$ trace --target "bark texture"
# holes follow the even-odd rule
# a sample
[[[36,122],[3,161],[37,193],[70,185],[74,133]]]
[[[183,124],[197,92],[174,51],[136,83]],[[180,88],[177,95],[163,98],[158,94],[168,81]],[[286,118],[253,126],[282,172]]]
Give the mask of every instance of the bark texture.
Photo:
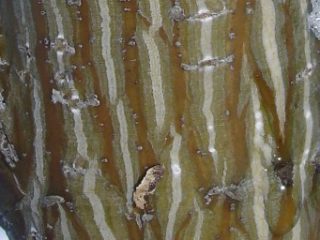
[[[313,5],[307,0],[115,0],[0,0],[0,224],[12,239],[102,239],[106,240],[135,239],[190,239],[315,240],[320,239],[320,225],[319,81],[319,42],[308,28],[308,16]],[[310,18],[312,30],[317,31],[317,10]]]

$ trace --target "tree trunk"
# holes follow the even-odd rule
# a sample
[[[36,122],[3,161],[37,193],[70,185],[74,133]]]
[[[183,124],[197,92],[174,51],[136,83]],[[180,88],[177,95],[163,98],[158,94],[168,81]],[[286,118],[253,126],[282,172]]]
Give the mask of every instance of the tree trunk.
[[[305,0],[209,0],[0,0],[1,19],[0,34],[0,226],[5,229],[11,239],[102,239],[106,240],[135,239],[262,239],[319,239],[320,204],[319,111],[319,42],[317,38],[317,14],[314,21],[308,15],[318,2]]]

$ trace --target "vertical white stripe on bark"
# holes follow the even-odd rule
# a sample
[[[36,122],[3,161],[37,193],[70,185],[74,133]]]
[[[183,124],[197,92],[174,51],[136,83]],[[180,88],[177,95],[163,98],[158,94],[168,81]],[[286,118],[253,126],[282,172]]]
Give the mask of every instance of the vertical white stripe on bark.
[[[117,107],[117,115],[119,123],[120,133],[120,146],[123,158],[125,168],[126,186],[126,191],[127,207],[129,211],[130,212],[131,212],[132,206],[132,195],[134,188],[134,181],[132,163],[131,164],[132,159],[130,155],[130,153],[128,143],[128,128],[122,100],[119,100]]]
[[[149,1],[152,20],[152,23],[150,27],[148,32],[143,31],[143,39],[147,47],[149,59],[150,75],[152,86],[153,101],[154,101],[157,127],[160,131],[164,123],[166,110],[165,112],[165,103],[164,99],[162,81],[161,66],[160,55],[158,47],[155,41],[155,35],[158,30],[162,25],[162,19],[160,5],[159,0]]]
[[[202,111],[205,117],[206,121],[209,139],[208,140],[208,150],[212,156],[217,170],[218,157],[217,152],[215,146],[215,133],[214,116],[211,109],[212,105],[214,88],[213,90],[213,68],[204,68],[203,77],[203,81],[204,99],[202,109]],[[201,52],[203,59],[212,58],[212,45],[211,47],[212,39],[212,19],[206,21],[201,21],[200,46]],[[197,2],[198,9],[199,13],[208,10],[205,2],[202,0]]]
[[[34,104],[33,115],[35,131],[34,147],[35,151],[36,170],[36,174],[38,179],[41,183],[44,183],[44,179],[45,181],[43,170],[44,172],[44,148],[43,144],[44,140],[43,131],[43,127],[41,111],[41,100],[39,95],[40,93],[40,88],[38,84],[38,80],[34,79],[33,84],[33,96]]]
[[[63,24],[62,17],[60,13],[59,8],[57,6],[57,1],[55,0],[50,0],[51,6],[52,7],[56,22],[57,23],[58,35],[62,37],[63,39],[64,35]]]
[[[160,4],[159,0],[154,0],[149,2],[150,6],[151,15],[152,19],[152,25],[150,27],[150,31],[152,35],[162,26],[162,18],[161,13]]]
[[[97,164],[96,160],[93,160],[89,162],[89,168],[86,172],[84,178],[83,188],[83,192],[88,199],[92,207],[94,221],[101,235],[104,240],[114,240],[116,239],[113,234],[106,222],[104,208],[100,199],[95,192],[96,177],[97,169]]]
[[[171,166],[171,172],[172,178],[171,187],[172,195],[171,204],[168,217],[168,221],[166,229],[166,234],[165,239],[167,240],[171,240],[173,239],[174,227],[177,214],[182,198],[181,179],[181,174],[180,159],[179,155],[181,144],[181,135],[177,134],[173,126],[171,129],[171,133],[173,137],[173,144],[172,148],[170,152]]]
[[[197,224],[196,222],[195,230],[195,234],[193,238],[195,240],[200,240],[201,238],[202,227],[204,220],[204,216],[203,212],[200,208],[196,199],[194,199],[194,203],[195,209],[198,215]]]
[[[155,107],[155,115],[157,126],[157,127],[160,131],[164,123],[165,117],[165,104],[164,100],[162,82],[161,67],[160,56],[158,48],[154,40],[153,36],[150,32],[148,33],[144,31],[143,34],[143,39],[147,47],[149,57],[150,75],[152,85],[152,89],[153,99]]]
[[[74,109],[74,107],[71,111],[73,115],[74,123],[74,132],[76,137],[77,145],[77,152],[83,157],[87,160],[89,160],[88,153],[87,151],[88,147],[87,140],[85,134],[83,130],[83,123],[81,115],[81,111],[78,109]]]
[[[60,214],[60,219],[61,229],[62,235],[64,240],[70,240],[72,239],[71,236],[68,225],[68,223],[65,211],[63,207],[62,207],[60,203],[58,203],[58,206]]]
[[[285,115],[285,101],[286,97],[284,84],[283,79],[281,66],[278,54],[278,49],[275,30],[276,26],[276,17],[275,12],[274,5],[272,0],[264,0],[260,1],[262,13],[262,39],[266,57],[267,63],[271,74],[271,78],[273,86],[275,93],[275,101],[277,110],[277,114],[279,119],[281,133],[283,134],[284,129]]]
[[[254,145],[252,153],[252,158],[250,162],[253,181],[254,191],[254,199],[253,212],[256,226],[257,230],[258,239],[263,240],[269,238],[269,229],[265,214],[264,194],[268,193],[268,179],[267,174],[264,169],[261,163],[261,148],[265,148],[265,144],[263,139],[264,131],[264,126],[262,117],[262,113],[260,109],[260,101],[258,97],[258,93],[256,87],[252,85],[251,94],[252,101],[253,107],[253,111],[255,119],[254,136]]]
[[[37,222],[37,228],[41,226],[40,222],[41,217],[39,209],[39,202],[42,195],[42,188],[45,183],[44,170],[44,145],[43,147],[44,141],[43,130],[44,130],[42,121],[41,110],[41,102],[39,94],[40,88],[36,79],[33,79],[33,108],[34,130],[35,136],[33,144],[34,151],[35,165],[35,173],[36,177],[33,183],[33,194],[30,205],[31,207],[33,219]]]
[[[101,22],[102,36],[101,40],[102,46],[102,54],[105,64],[106,71],[108,83],[108,87],[109,99],[112,104],[114,104],[116,100],[117,96],[117,82],[115,74],[115,68],[113,59],[111,51],[111,27],[110,29],[111,18],[109,12],[108,1],[104,0],[99,0],[98,2],[100,10],[100,15],[102,20]]]
[[[304,202],[305,188],[306,175],[305,166],[308,159],[310,155],[310,151],[312,139],[313,127],[313,120],[312,113],[310,105],[310,81],[307,75],[303,82],[304,82],[303,108],[304,115],[306,128],[305,133],[305,138],[304,149],[302,155],[302,159],[299,168],[300,173],[301,189],[301,195],[302,203]],[[304,48],[307,67],[308,69],[308,65],[312,64],[311,61],[310,45],[308,33],[307,28],[308,30],[307,19],[307,4],[306,0],[300,0],[300,6],[301,14],[305,20],[304,29],[304,39],[305,43]],[[301,240],[301,230],[302,226],[301,215],[298,221],[292,231],[292,240]]]

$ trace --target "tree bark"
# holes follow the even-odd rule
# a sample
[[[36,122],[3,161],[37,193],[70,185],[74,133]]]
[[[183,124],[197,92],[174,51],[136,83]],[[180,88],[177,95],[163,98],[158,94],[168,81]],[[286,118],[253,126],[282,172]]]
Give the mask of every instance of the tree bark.
[[[298,0],[285,1],[257,0],[160,0],[0,0],[0,197],[0,226],[4,228],[11,239],[169,239],[319,239],[320,195],[318,184],[320,180],[319,139],[319,42],[316,37],[316,21],[308,25],[308,14],[318,1]]]

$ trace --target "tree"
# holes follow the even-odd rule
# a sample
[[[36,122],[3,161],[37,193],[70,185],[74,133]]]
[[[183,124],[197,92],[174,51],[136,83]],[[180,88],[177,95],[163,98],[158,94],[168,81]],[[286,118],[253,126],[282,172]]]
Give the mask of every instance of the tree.
[[[0,40],[0,154],[0,224],[12,239],[280,239],[319,239],[319,204],[318,103],[317,95],[319,90],[317,1],[312,2],[313,11],[308,18],[308,0],[281,1],[229,0],[214,1],[104,0],[0,0],[1,19]]]

